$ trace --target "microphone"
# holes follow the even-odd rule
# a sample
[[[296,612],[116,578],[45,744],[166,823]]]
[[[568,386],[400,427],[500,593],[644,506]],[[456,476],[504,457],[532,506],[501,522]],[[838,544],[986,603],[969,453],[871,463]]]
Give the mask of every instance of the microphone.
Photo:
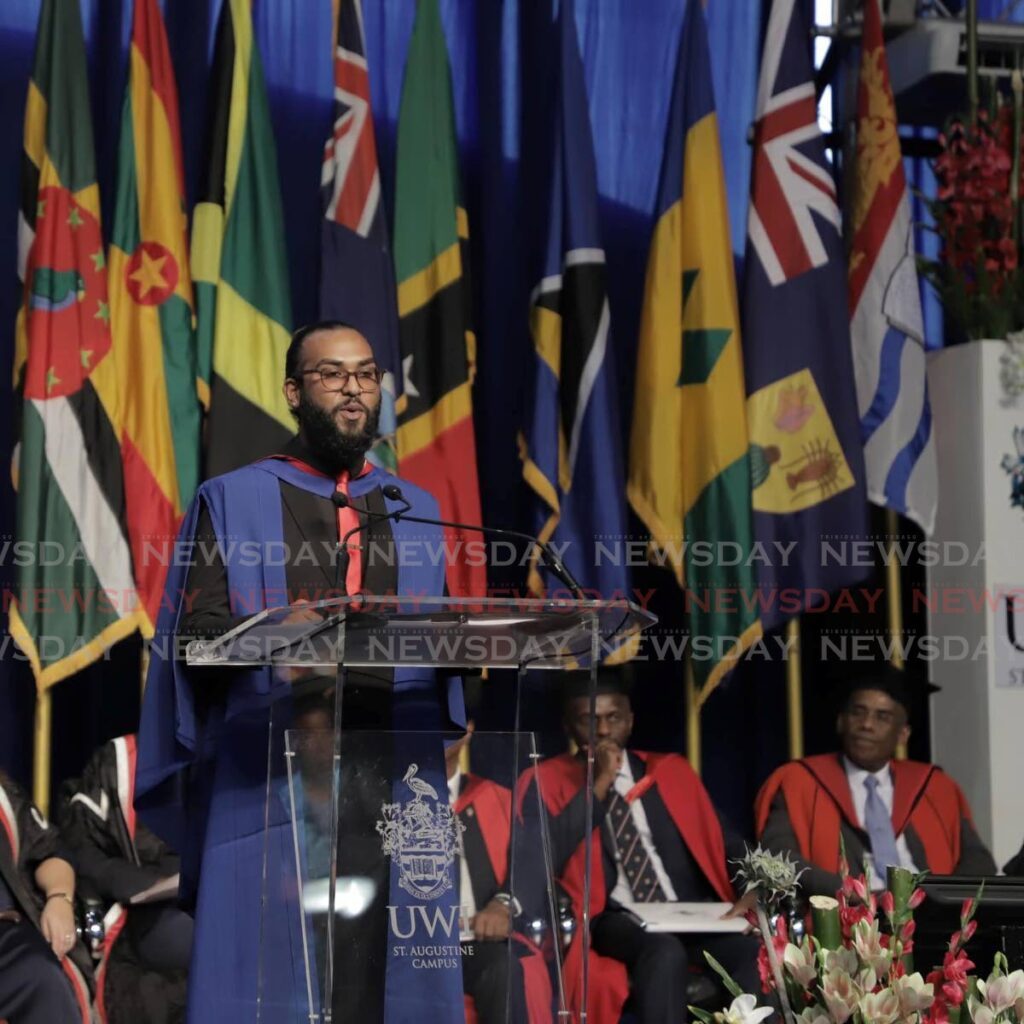
[[[377,513],[377,518],[393,518],[396,522],[400,520],[461,530],[465,530],[491,536],[512,538],[527,542],[536,547],[542,556],[541,564],[547,567],[557,579],[567,587],[578,600],[587,600],[582,588],[565,565],[548,545],[532,535],[511,529],[483,526],[438,519],[407,515],[406,511],[412,507],[397,485],[391,484],[382,488],[382,493],[390,500],[402,502],[405,507],[389,514],[385,517]],[[356,531],[353,529],[346,535],[346,539]]]

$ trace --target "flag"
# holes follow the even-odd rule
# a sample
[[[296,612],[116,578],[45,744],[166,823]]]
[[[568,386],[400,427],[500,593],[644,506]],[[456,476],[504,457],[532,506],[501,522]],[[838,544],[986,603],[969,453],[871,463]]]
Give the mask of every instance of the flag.
[[[849,271],[849,302],[853,356],[869,498],[874,503],[892,508],[917,522],[927,534],[933,530],[937,501],[936,461],[927,386],[924,333],[909,200],[877,0],[865,2],[857,112],[857,142],[853,174],[853,193]]]
[[[201,409],[198,395],[191,277],[188,264],[187,227],[177,94],[164,26],[156,0],[135,0],[128,86],[123,107],[113,228],[109,257],[111,316],[114,348],[124,400],[122,450],[124,468],[127,524],[144,616],[143,632],[151,637],[159,609],[172,545],[182,516],[198,484]]]
[[[395,447],[397,389],[400,379],[397,308],[393,265],[388,241],[386,216],[381,194],[362,13],[360,0],[340,0],[334,55],[334,118],[332,131],[325,144],[321,186],[324,215],[321,231],[320,316],[327,320],[339,320],[357,327],[371,343],[379,367],[383,370],[379,439],[368,454],[371,461],[393,472],[397,467]]]
[[[253,35],[249,0],[224,0],[218,24],[211,75],[206,173],[193,220],[191,263],[197,309],[199,379],[208,385],[209,415],[206,430],[206,476],[216,475],[277,451],[296,430],[282,390],[291,316],[281,200],[273,136],[260,57]]]
[[[582,66],[577,45],[573,5],[563,0],[559,17],[558,83],[552,111],[552,162],[543,260],[530,301],[530,330],[535,350],[528,378],[528,406],[519,442],[524,478],[533,492],[534,528],[542,541],[553,543],[590,598],[629,598],[624,543],[626,537],[623,463],[610,340],[610,314],[606,288],[606,262],[599,238],[596,169]],[[539,594],[545,590],[535,562],[530,573],[530,587]]]
[[[627,496],[651,535],[652,547],[671,565],[687,596],[691,636],[714,639],[712,658],[693,660],[694,679],[705,697],[761,632],[755,606],[756,576],[750,557],[753,540],[750,469],[739,317],[724,178],[705,20],[700,0],[689,0],[682,30],[659,187],[656,224],[649,257],[640,333]],[[713,553],[712,558],[684,558],[684,546]]]
[[[401,475],[431,492],[440,502],[442,518],[479,525],[481,521],[471,394],[476,342],[469,325],[469,287],[464,268],[468,231],[467,216],[459,204],[460,191],[450,71],[437,0],[419,0],[408,56],[399,110],[394,238],[395,275],[398,282],[399,339],[404,381],[405,408],[398,418],[397,449]],[[478,537],[451,533],[448,588],[456,596],[485,593],[486,567],[463,544]]]
[[[21,396],[21,432],[16,464],[18,494],[17,537],[33,555],[18,566],[17,596],[10,606],[10,632],[30,661],[39,689],[47,688],[99,658],[108,646],[133,632],[138,624],[131,554],[124,522],[124,484],[120,451],[118,378],[112,352],[106,264],[101,231],[83,37],[78,4],[59,0],[43,0],[25,116],[22,201],[19,224],[19,269],[23,283],[23,302],[16,329],[15,381]]]
[[[866,571],[843,556],[844,544],[866,539],[866,511],[863,463],[846,309],[846,275],[835,186],[818,125],[810,50],[811,38],[798,0],[774,0],[767,26],[759,80],[742,304],[742,319],[755,531],[758,553],[761,618],[766,631],[781,625],[789,615],[820,605],[827,592],[857,582]]]

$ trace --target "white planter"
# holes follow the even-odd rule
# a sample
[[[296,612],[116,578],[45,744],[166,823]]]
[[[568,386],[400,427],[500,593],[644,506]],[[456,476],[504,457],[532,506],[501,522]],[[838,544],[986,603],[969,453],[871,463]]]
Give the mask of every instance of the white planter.
[[[1002,866],[1020,847],[1024,832],[1024,509],[1010,504],[1014,469],[1023,470],[1013,432],[1024,429],[1024,399],[1008,399],[1000,380],[1001,358],[1008,348],[1002,340],[983,340],[949,348],[930,355],[928,369],[938,466],[939,503],[934,540],[940,563],[928,569],[927,600],[929,633],[936,640],[936,658],[930,665],[932,680],[943,689],[932,698],[931,731],[933,758],[961,784],[971,804],[979,831]],[[1006,601],[1013,603],[1015,592],[1020,609],[1009,623]],[[1015,626],[1018,649],[1011,642]]]

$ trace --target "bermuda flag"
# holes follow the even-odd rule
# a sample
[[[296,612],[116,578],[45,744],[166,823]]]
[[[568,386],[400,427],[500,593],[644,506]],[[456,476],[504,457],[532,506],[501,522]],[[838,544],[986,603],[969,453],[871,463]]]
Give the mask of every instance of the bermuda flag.
[[[857,115],[857,146],[854,167],[849,288],[852,346],[867,477],[868,496],[873,503],[892,508],[915,521],[927,534],[933,530],[937,500],[936,466],[927,383],[923,325],[909,201],[877,0],[868,0],[865,7]]]

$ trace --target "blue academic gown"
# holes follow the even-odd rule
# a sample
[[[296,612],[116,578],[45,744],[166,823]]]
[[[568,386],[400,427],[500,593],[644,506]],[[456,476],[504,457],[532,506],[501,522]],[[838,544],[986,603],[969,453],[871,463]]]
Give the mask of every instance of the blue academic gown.
[[[189,1024],[232,1024],[259,1019],[266,1024],[307,1020],[307,996],[299,915],[294,912],[296,877],[292,832],[285,803],[278,796],[286,782],[281,748],[289,688],[266,669],[231,669],[228,690],[213,703],[207,698],[212,670],[193,671],[171,653],[165,641],[177,634],[188,565],[171,565],[143,702],[136,781],[136,806],[144,821],[182,855],[181,900],[195,911],[196,924],[189,990]],[[261,595],[255,607],[232,607],[232,614],[243,617],[262,607],[286,604],[285,567],[278,558],[252,565],[251,548],[224,540],[283,543],[280,479],[328,498],[336,488],[333,479],[308,474],[283,459],[266,459],[203,483],[185,518],[179,540],[187,544],[194,536],[201,506],[208,507],[226,569],[233,606],[241,595]],[[441,730],[465,726],[461,681],[451,676],[439,682],[432,668],[395,668],[392,721],[380,728]],[[390,482],[399,484],[415,515],[436,519],[439,505],[430,494],[375,467],[350,483],[350,496],[359,497]],[[421,557],[398,569],[398,595],[442,596],[445,568]],[[391,523],[397,551],[424,541],[441,551],[442,529],[401,522]],[[268,741],[275,751],[268,789]]]

